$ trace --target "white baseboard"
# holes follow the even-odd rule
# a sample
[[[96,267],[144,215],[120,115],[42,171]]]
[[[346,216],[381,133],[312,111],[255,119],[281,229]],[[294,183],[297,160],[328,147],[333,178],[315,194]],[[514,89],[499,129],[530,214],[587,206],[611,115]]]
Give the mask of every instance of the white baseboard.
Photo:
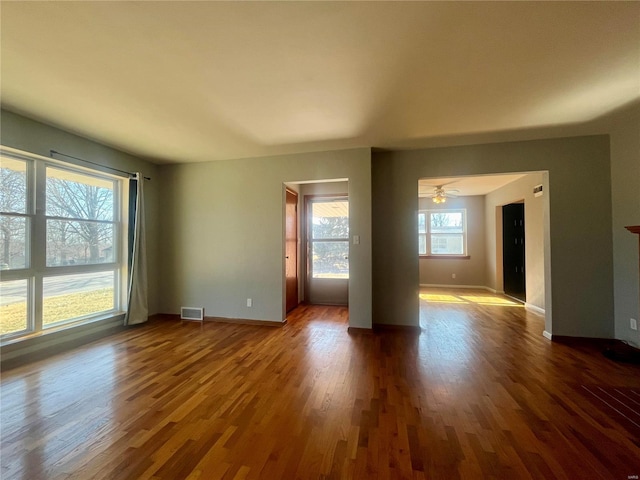
[[[545,330],[542,333],[543,336],[549,340],[552,340],[552,334]]]
[[[540,315],[544,316],[545,314],[545,310],[532,304],[530,304],[525,302],[525,309],[526,309]]]

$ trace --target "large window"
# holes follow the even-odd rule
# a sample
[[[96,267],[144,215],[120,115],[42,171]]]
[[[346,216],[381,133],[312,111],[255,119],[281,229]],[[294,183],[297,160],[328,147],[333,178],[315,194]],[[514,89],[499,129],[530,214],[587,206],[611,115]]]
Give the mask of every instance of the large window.
[[[349,278],[349,216],[348,209],[349,205],[347,199],[330,199],[314,198],[309,205],[309,233],[311,274],[313,278]]]
[[[0,292],[1,334],[4,339],[18,337],[72,323],[82,323],[121,311],[123,296],[122,279],[124,271],[122,263],[123,241],[125,232],[122,208],[125,183],[122,179],[79,167],[73,167],[51,160],[3,151],[0,160]]]
[[[432,210],[420,211],[418,215],[419,255],[440,256],[466,256],[466,216],[464,208],[457,210]]]

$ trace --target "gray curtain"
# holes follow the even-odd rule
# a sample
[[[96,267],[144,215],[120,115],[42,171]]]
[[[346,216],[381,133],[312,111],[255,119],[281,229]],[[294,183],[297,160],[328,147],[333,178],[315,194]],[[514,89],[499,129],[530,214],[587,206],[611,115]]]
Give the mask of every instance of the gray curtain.
[[[130,200],[129,270],[128,303],[124,321],[124,325],[132,325],[146,322],[148,318],[148,293],[147,270],[144,204],[143,188],[144,178],[140,173],[136,173],[135,178],[130,181]]]

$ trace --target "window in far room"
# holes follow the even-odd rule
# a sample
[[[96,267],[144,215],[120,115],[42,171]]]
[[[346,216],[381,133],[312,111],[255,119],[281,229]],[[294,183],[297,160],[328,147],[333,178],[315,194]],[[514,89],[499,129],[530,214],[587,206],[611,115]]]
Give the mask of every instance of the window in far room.
[[[425,210],[419,212],[418,217],[419,255],[434,256],[466,256],[466,209],[453,209],[451,210]]]

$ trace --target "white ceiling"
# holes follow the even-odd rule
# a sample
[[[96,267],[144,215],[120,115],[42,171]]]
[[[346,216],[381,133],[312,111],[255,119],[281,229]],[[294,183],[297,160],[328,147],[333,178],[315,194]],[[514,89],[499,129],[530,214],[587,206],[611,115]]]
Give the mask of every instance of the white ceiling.
[[[429,139],[567,125],[593,120],[640,98],[640,2],[80,2],[1,2],[1,90],[3,107],[159,163],[204,161],[358,147],[396,148],[408,145],[419,146]]]
[[[445,191],[455,190],[454,195],[459,196],[464,196],[485,195],[525,176],[525,174],[501,174],[499,175],[491,175],[455,177],[451,177],[431,179],[420,179],[418,183],[418,191],[419,197],[423,197],[433,194],[436,187],[443,186]]]

